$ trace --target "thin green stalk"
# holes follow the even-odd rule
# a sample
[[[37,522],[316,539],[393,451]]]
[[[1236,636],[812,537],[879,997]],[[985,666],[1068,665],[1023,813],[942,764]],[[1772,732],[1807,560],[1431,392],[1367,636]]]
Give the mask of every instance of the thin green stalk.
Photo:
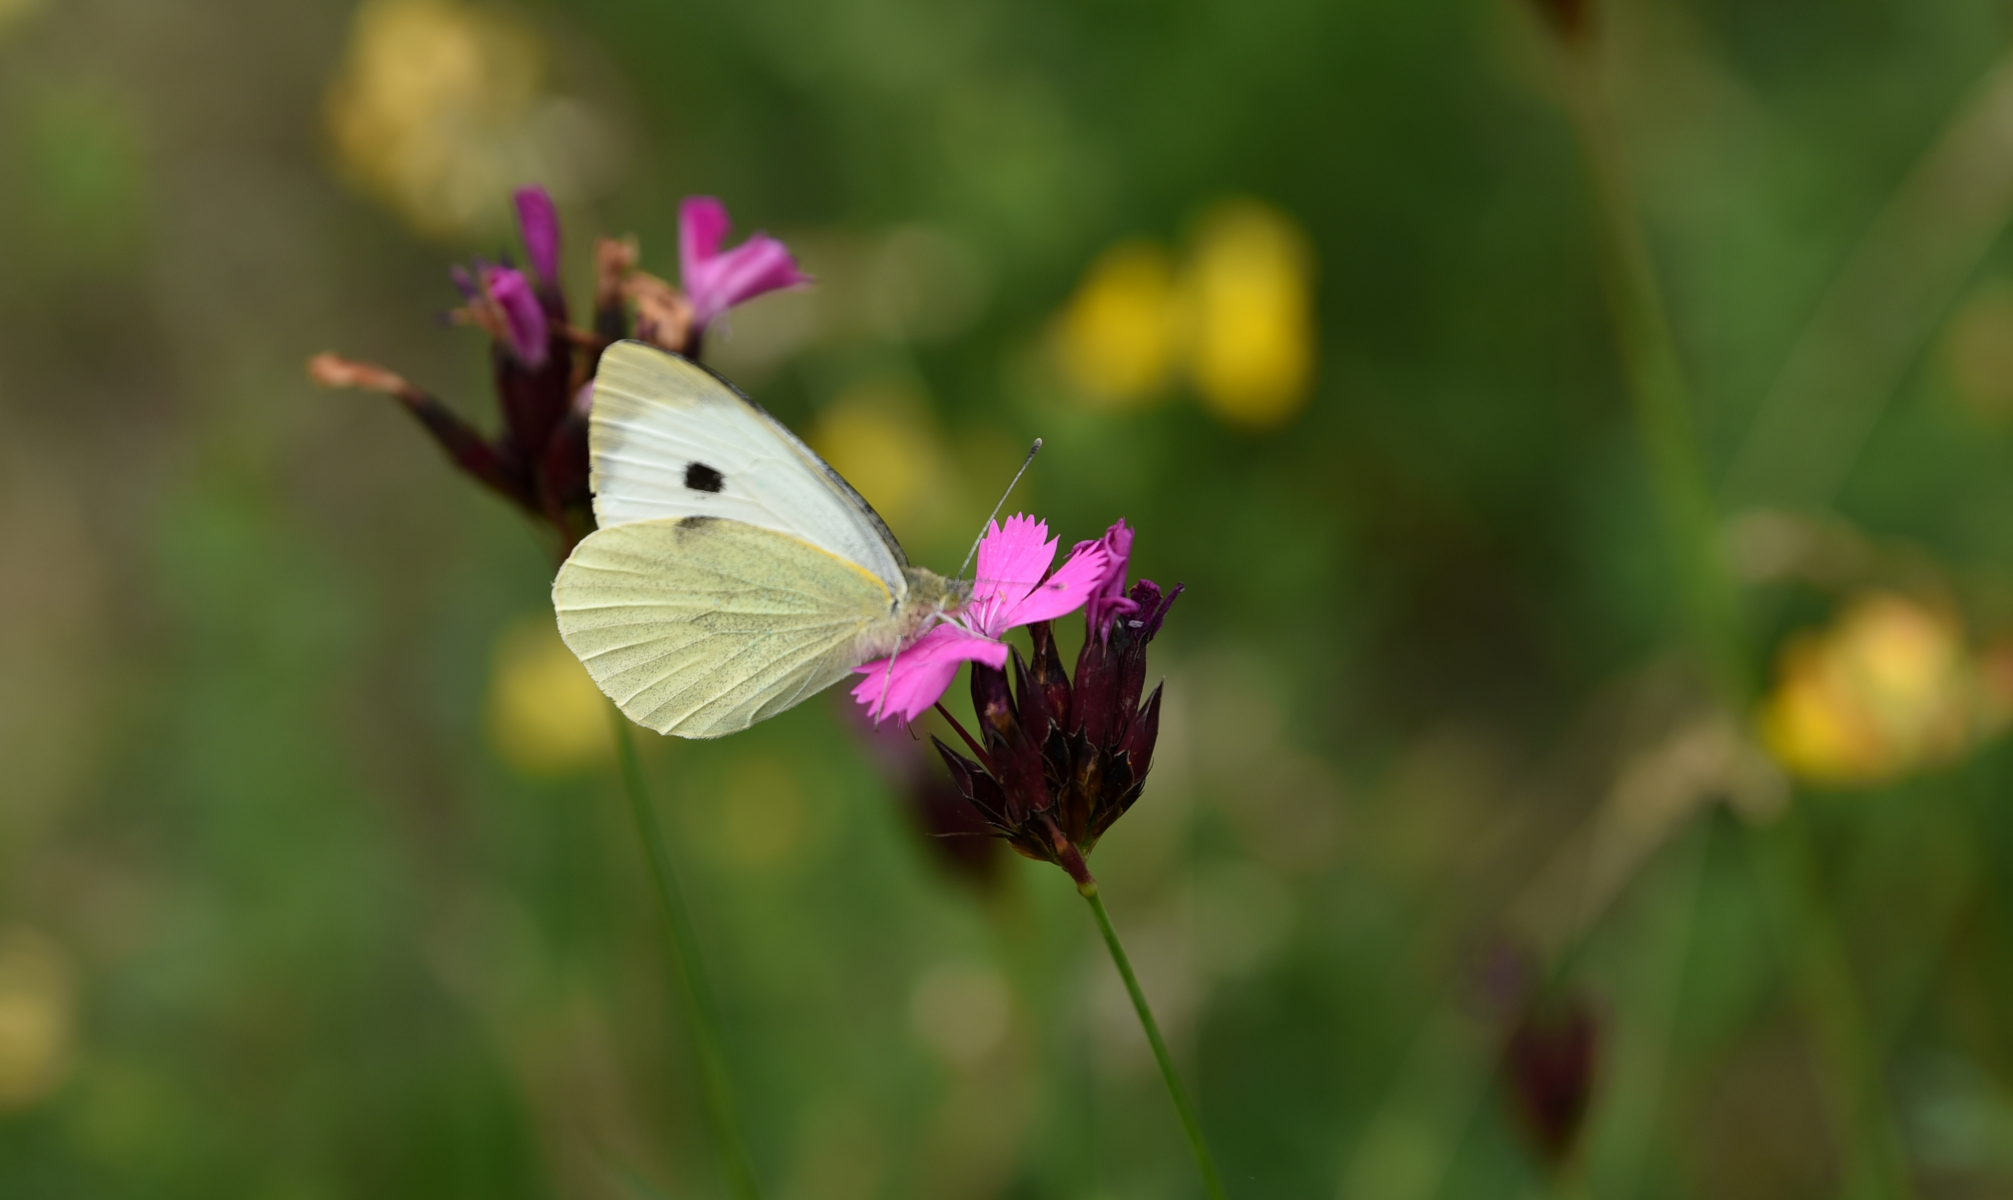
[[[1095,882],[1086,876],[1077,885],[1090,906],[1115,964],[1127,989],[1143,1029],[1158,1063],[1166,1086],[1181,1121],[1205,1188],[1212,1200],[1227,1200],[1227,1193],[1203,1137],[1197,1116],[1182,1084],[1154,1017],[1100,896]]]
[[[2013,119],[2013,52],[2000,57],[1949,119],[1860,238],[1790,350],[1779,377],[1758,409],[1725,481],[1724,495],[1740,506],[1763,504],[1817,513],[1832,506],[1882,415],[1964,291],[2013,222],[2013,158],[2004,153],[2006,124]]]
[[[687,1027],[698,1059],[710,1122],[728,1191],[738,1200],[761,1200],[732,1108],[718,1015],[697,946],[696,934],[676,882],[675,872],[643,777],[628,719],[611,705],[620,772],[642,842],[683,1000]]]

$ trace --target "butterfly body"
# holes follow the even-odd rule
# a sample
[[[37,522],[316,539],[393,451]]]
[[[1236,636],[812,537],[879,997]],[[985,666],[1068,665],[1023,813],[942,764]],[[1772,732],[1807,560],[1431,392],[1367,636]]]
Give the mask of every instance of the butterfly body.
[[[863,498],[786,428],[715,375],[676,355],[626,341],[605,351],[595,387],[589,434],[598,531],[581,541],[560,571],[553,594],[561,634],[599,685],[631,718],[660,732],[703,738],[732,733],[793,706],[852,672],[861,663],[896,653],[941,618],[959,611],[971,587],[909,564],[898,543]]]

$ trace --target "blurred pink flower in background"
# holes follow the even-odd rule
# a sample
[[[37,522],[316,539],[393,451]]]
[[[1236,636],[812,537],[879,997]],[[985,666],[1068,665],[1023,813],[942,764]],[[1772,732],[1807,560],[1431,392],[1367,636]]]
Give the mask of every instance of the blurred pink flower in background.
[[[437,397],[376,363],[325,353],[309,361],[309,375],[324,386],[358,388],[390,395],[410,411],[458,468],[557,532],[560,556],[593,528],[587,436],[592,381],[605,346],[631,336],[696,359],[704,323],[730,306],[768,291],[809,282],[780,241],[760,235],[724,254],[717,248],[727,229],[727,213],[716,199],[692,198],[681,209],[681,248],[692,296],[636,267],[641,252],[634,238],[597,240],[592,330],[574,327],[560,279],[562,231],[555,203],[542,186],[515,189],[511,196],[529,269],[481,259],[448,272],[465,303],[448,314],[451,323],[481,329],[492,341],[492,373],[501,422],[495,433],[486,434]]]

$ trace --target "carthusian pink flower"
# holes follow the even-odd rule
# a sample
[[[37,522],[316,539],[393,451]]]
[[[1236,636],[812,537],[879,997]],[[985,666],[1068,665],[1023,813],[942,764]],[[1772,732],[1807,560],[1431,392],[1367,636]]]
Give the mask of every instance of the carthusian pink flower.
[[[727,309],[768,292],[810,283],[782,242],[759,232],[731,251],[719,249],[731,226],[726,208],[717,198],[700,196],[686,199],[680,209],[681,281],[691,306],[694,331],[701,331]]]
[[[1064,866],[1081,884],[1089,879],[1082,857],[1142,791],[1158,732],[1160,689],[1143,701],[1146,650],[1181,588],[1165,594],[1149,580],[1125,587],[1133,531],[1121,520],[1097,540],[1079,543],[1061,569],[1048,573],[1057,548],[1042,522],[1016,515],[981,539],[973,595],[959,612],[892,657],[864,665],[853,695],[875,717],[911,721],[938,701],[962,664],[969,661],[977,737],[952,720],[975,760],[936,743],[960,792],[994,833],[1025,855]],[[1074,680],[1064,671],[1050,622],[1079,608],[1086,608],[1086,633]],[[1002,639],[1008,629],[1029,626],[1034,652],[1026,663]],[[1005,672],[1009,657],[1014,660],[1012,687]]]
[[[972,758],[935,743],[959,789],[995,833],[1023,855],[1062,866],[1083,887],[1094,887],[1083,857],[1142,793],[1157,739],[1161,694],[1158,686],[1143,702],[1147,649],[1182,588],[1165,593],[1147,579],[1124,588],[1132,532],[1120,522],[1098,541],[1080,544],[1070,562],[1081,563],[1098,610],[1086,612],[1087,626],[1073,681],[1064,670],[1049,619],[1031,620],[1032,656],[1024,663],[1014,651],[974,663],[970,677],[977,736],[951,720]],[[1014,658],[1012,685],[1003,669],[1007,656]]]
[[[877,722],[892,716],[906,724],[938,702],[963,662],[981,663],[997,671],[1005,665],[1009,652],[1002,636],[1012,628],[1048,621],[1084,606],[1107,578],[1111,558],[1102,541],[1080,544],[1060,570],[1049,575],[1059,539],[1048,539],[1046,523],[1018,514],[1001,525],[990,524],[978,547],[976,576],[971,596],[960,612],[893,656],[856,668],[865,678],[851,693]]]

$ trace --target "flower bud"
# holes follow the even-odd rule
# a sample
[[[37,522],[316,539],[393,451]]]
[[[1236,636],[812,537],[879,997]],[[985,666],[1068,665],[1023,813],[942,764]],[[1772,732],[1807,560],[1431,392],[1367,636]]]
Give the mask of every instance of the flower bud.
[[[1591,1099],[1599,1048],[1599,1026],[1593,1007],[1578,993],[1554,997],[1528,997],[1513,1023],[1502,1049],[1501,1069],[1512,1108],[1531,1146],[1551,1169],[1558,1170],[1568,1163],[1577,1147]]]

